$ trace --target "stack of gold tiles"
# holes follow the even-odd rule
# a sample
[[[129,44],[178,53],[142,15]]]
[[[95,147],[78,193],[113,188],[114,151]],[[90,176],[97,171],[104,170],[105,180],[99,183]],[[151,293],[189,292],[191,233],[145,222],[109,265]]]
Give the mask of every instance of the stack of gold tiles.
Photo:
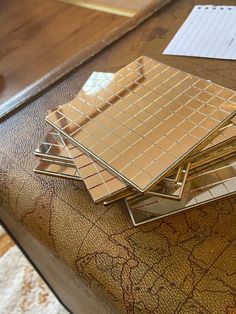
[[[134,225],[142,224],[175,213],[236,194],[236,92],[200,78],[145,57],[140,57],[115,74],[105,73],[93,73],[75,99],[47,115],[46,120],[53,128],[42,144],[35,152],[40,159],[36,172],[74,179],[83,180],[94,202],[102,202],[106,205],[122,199],[126,204]]]

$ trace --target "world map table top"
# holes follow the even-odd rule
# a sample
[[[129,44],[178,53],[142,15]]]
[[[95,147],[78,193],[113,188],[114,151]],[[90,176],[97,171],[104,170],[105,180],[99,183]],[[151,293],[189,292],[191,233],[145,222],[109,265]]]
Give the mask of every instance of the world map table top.
[[[67,102],[73,98],[94,69],[105,71],[121,68],[140,55],[144,54],[185,71],[199,76],[235,90],[236,84],[236,62],[163,56],[162,52],[195,4],[208,4],[208,0],[179,0],[174,1],[151,19],[85,64],[68,77],[49,90],[20,111],[11,116],[2,123],[0,129],[0,172],[0,214],[1,218],[9,229],[12,222],[19,223],[11,230],[20,242],[24,234],[29,235],[41,243],[41,247],[34,249],[35,255],[29,249],[30,241],[25,241],[25,249],[42,270],[51,268],[55,275],[45,274],[46,278],[56,290],[60,297],[69,307],[72,313],[78,312],[78,303],[83,302],[78,286],[81,281],[85,281],[89,291],[93,291],[103,303],[113,304],[109,313],[164,313],[168,314],[205,313],[225,314],[227,310],[233,312],[236,306],[235,297],[236,282],[235,278],[236,240],[236,198],[232,197],[147,224],[138,227],[133,227],[124,204],[117,202],[106,207],[101,204],[94,205],[87,190],[82,182],[62,179],[34,174],[32,170],[36,162],[33,152],[42,141],[51,128],[44,120],[47,111]],[[61,265],[57,266],[55,260],[60,261],[70,269],[71,277],[67,276]],[[61,284],[56,287],[54,278],[61,278]],[[51,255],[57,256],[54,260],[45,264]],[[222,4],[221,0],[213,0],[213,4]],[[92,304],[91,300],[85,299],[86,304]],[[75,287],[71,288],[72,281],[76,283]],[[235,1],[228,0],[233,6]],[[82,311],[88,314],[94,311]]]

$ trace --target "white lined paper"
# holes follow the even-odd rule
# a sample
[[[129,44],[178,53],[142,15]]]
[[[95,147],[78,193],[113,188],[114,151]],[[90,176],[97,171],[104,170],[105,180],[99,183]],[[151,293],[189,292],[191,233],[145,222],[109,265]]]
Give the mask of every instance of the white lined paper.
[[[203,5],[196,5],[192,11],[162,54],[169,55],[191,56],[211,58],[236,60],[236,6],[225,6]]]

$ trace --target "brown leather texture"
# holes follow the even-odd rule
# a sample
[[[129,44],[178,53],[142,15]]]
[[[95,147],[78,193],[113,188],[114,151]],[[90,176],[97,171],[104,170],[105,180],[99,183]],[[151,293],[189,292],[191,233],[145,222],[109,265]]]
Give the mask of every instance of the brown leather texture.
[[[37,175],[32,170],[36,162],[33,152],[50,129],[44,120],[48,110],[66,102],[73,98],[92,71],[116,71],[142,54],[236,90],[236,63],[231,61],[168,56],[161,55],[164,49],[195,4],[208,3],[208,1],[180,0],[170,4],[133,31],[82,66],[75,72],[3,122],[0,127],[0,205],[11,214],[12,218],[22,223],[29,232],[75,271],[75,276],[81,277],[102,299],[110,299],[115,306],[125,313],[236,313],[236,197],[191,210],[139,227],[133,228],[124,204],[120,202],[106,207],[102,205],[94,205],[83,183]],[[220,4],[220,1],[212,1],[212,4]],[[227,3],[232,5],[235,1],[227,1]]]

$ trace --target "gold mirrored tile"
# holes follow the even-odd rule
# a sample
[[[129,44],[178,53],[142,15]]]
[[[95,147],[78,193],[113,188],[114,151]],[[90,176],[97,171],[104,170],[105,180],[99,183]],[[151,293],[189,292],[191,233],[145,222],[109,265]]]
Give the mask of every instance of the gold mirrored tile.
[[[157,216],[147,212],[134,210],[128,206],[128,211],[132,222],[134,226],[136,226],[143,225],[143,224],[157,220],[158,218]]]
[[[159,219],[169,215],[173,214],[192,208],[236,194],[236,156],[233,156],[230,160],[225,160],[209,169],[193,175],[188,179],[182,199],[179,201],[171,200],[155,197],[132,197],[126,200],[126,203],[133,222],[137,225],[155,220],[154,215]],[[144,212],[144,216],[137,215],[138,218],[135,218],[138,211]],[[146,214],[149,213],[150,217]]]
[[[103,72],[97,72],[95,71],[90,75],[88,79],[83,86],[81,92],[80,90],[80,94],[82,92],[86,94],[93,95],[97,93],[104,88],[105,88],[109,85],[113,78],[114,74],[115,73]]]
[[[73,163],[72,157],[71,156],[66,146],[66,140],[63,139],[61,135],[57,130],[53,129],[47,134],[47,135],[40,146],[35,150],[34,154],[37,156],[45,158],[56,159],[64,161]]]
[[[66,147],[70,157],[73,164],[76,160],[77,170],[82,172],[82,177],[91,195],[95,202],[99,202],[104,201],[104,204],[107,205],[120,199],[137,194],[137,192],[128,186],[118,178],[115,177],[111,171],[106,170],[88,155],[82,153],[77,147],[66,140],[59,142],[62,147]],[[181,197],[185,182],[188,172],[184,166],[181,166],[171,175],[159,182],[150,192],[150,194],[155,193],[161,197],[173,199],[178,199]],[[207,154],[204,150],[203,155],[197,154],[192,161],[191,168],[191,173],[196,173],[198,172],[197,168],[201,166],[201,169],[204,169],[203,166],[208,167],[209,163],[213,161],[217,162],[217,160],[230,153],[235,152],[235,144],[234,140],[229,146],[225,145],[227,137],[221,137],[223,146],[218,150],[213,150],[213,143],[211,146],[211,154]],[[61,139],[62,137],[57,136],[58,130],[53,131],[53,129],[46,138],[49,139],[52,134],[54,139]],[[53,158],[60,161],[60,150],[57,150],[58,156],[55,154]],[[44,156],[44,162],[51,156],[41,152],[41,156]],[[114,178],[118,179],[118,184],[115,184]],[[56,142],[51,140],[50,144],[54,144]],[[105,188],[101,188],[100,185],[105,185]],[[218,143],[215,147],[219,148],[219,143]],[[100,180],[98,185],[98,179]]]
[[[71,147],[68,146],[70,153],[79,172],[87,188],[93,199],[96,203],[99,202],[104,201],[106,205],[125,197],[132,195],[136,195],[141,193],[129,186],[127,186],[125,182],[118,177],[113,174],[110,170],[105,168],[87,154],[82,152],[76,147],[71,144]],[[180,199],[190,167],[190,163],[185,166],[180,168],[182,170],[177,169],[177,174],[174,175],[175,180],[171,178],[163,179],[160,184],[156,185],[154,189],[149,192],[166,198],[175,199]]]
[[[34,153],[36,156],[48,159],[53,159],[74,163],[67,147],[70,144],[67,139],[62,136],[56,129],[52,129],[47,135],[41,145],[36,149]],[[93,72],[83,86],[79,93],[80,94],[86,93],[87,94],[93,94],[97,92],[108,85],[111,81],[114,74],[105,72]],[[53,111],[49,110],[48,113],[52,113]],[[77,98],[75,98],[72,102]]]
[[[234,140],[236,140],[236,122],[233,118],[231,122],[231,123],[227,125],[223,128],[222,129],[218,136],[213,139],[204,149],[205,150],[209,149],[213,147],[218,147],[215,145],[221,145],[224,143],[231,142]]]
[[[81,177],[74,164],[72,164],[69,162],[50,159],[39,158],[38,165],[34,168],[34,172],[41,174],[53,176],[63,178],[78,180],[81,180]]]
[[[195,156],[197,156],[198,153],[203,154],[216,150],[220,149],[221,147],[225,145],[225,146],[235,141],[236,141],[236,122],[235,115],[233,118],[229,119],[227,123],[222,127],[220,128],[209,137],[207,141],[200,145],[194,150],[189,154],[187,158],[190,159]]]
[[[145,192],[163,178],[170,170],[175,168],[184,158],[200,145],[204,144],[211,135],[226,124],[228,120],[236,114],[236,92],[224,93],[227,89],[210,82],[155,61],[146,57],[141,57],[119,71],[108,85],[92,95],[87,93],[77,96],[76,100],[63,106],[55,112],[47,116],[46,120],[82,149],[111,170],[128,183],[141,192]],[[151,159],[148,151],[157,146],[161,152]],[[127,131],[120,134],[116,130],[122,126]],[[141,158],[144,162],[139,164]]]
[[[186,182],[191,167],[191,163],[189,161],[189,163],[178,169],[173,179],[168,177],[161,180],[151,191],[147,191],[145,194],[147,195],[160,197],[170,199],[176,200],[180,200],[182,196]]]
[[[68,146],[71,156],[73,157],[74,163],[80,174],[91,196],[96,203],[107,200],[107,199],[112,198],[119,199],[124,192],[131,190],[131,188],[126,185],[120,178],[116,176],[98,163],[98,162],[94,160],[88,155],[79,150],[80,149],[71,144],[72,145]]]
[[[236,154],[234,153],[231,154],[226,156],[222,156],[222,157],[216,160],[212,160],[212,161],[206,164],[201,164],[197,167],[192,167],[194,168],[190,169],[188,177],[188,181],[192,179],[192,178],[196,178],[199,174],[200,175],[204,174],[208,172],[212,172],[216,170],[221,168],[228,167],[228,165],[234,163],[236,160]]]
[[[95,202],[103,201],[106,200],[106,205],[119,199],[132,195],[137,194],[137,190],[136,192],[130,188],[123,182],[118,178],[115,177],[111,172],[106,170],[89,156],[83,153],[74,145],[67,142],[67,149],[70,156],[72,155],[75,161],[78,170],[80,170],[83,179],[91,195]],[[161,197],[173,199],[178,199],[181,197],[186,178],[188,173],[184,167],[180,167],[175,174],[168,178],[164,179],[158,184],[149,192],[155,194]],[[191,168],[191,169],[195,169],[199,165],[203,165],[202,158],[197,158],[197,166],[195,162]],[[46,153],[44,160],[49,157]],[[61,145],[65,145],[64,140]],[[58,155],[58,161],[61,155]],[[102,189],[101,185],[105,185]],[[235,146],[233,146],[233,147],[235,151]],[[209,162],[209,156],[207,157]],[[213,155],[214,159],[216,157]],[[216,153],[214,150],[214,154]]]
[[[223,145],[216,144],[218,145],[216,145],[211,147],[211,149],[205,150],[204,151],[199,153],[190,159],[191,161],[191,170],[206,165],[206,166],[213,162],[217,162],[221,160],[223,158],[231,155],[236,154],[236,139],[229,142],[226,145],[225,142],[220,143]]]

